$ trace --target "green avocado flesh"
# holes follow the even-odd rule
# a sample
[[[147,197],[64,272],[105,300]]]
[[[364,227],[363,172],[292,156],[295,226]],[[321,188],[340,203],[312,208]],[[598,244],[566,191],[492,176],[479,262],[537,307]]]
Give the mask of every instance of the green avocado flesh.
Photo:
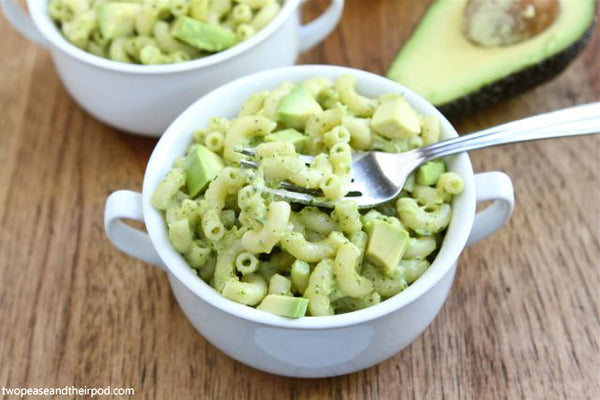
[[[391,276],[403,257],[409,246],[410,242],[410,238],[407,231],[399,227],[393,226],[386,222],[378,220],[375,220],[369,230],[369,241],[366,249],[365,256],[368,261],[380,267],[387,275]]]
[[[309,300],[304,298],[272,294],[268,294],[257,307],[257,309],[269,312],[278,315],[290,318],[298,318],[305,315],[308,306]]]
[[[414,109],[408,104],[404,98],[396,98],[383,103],[376,109],[372,119],[372,127],[380,134],[389,138],[400,138],[405,139],[417,135],[421,129],[418,115]]]
[[[424,97],[447,114],[460,114],[499,102],[505,98],[521,92],[547,80],[561,72],[583,47],[595,24],[595,0],[560,0],[560,13],[551,25],[537,35],[521,42],[506,46],[486,47],[477,45],[467,39],[462,30],[463,11],[467,0],[437,0],[429,7],[421,21],[396,57],[388,72],[388,77],[408,87]]]
[[[264,136],[264,142],[291,142],[294,146],[297,152],[302,152],[308,137],[300,132],[294,129],[287,129]]]
[[[178,19],[172,28],[171,35],[176,38],[198,49],[213,52],[222,51],[236,44],[237,40],[235,33],[219,26],[201,22],[189,17],[183,16]]]
[[[425,163],[418,168],[416,174],[416,182],[420,185],[424,185],[428,186],[436,184],[441,174],[445,172],[445,163],[441,160],[434,160]]]
[[[299,130],[304,130],[306,122],[312,115],[317,114],[323,111],[321,106],[303,86],[300,85],[293,88],[281,101],[278,110],[279,119],[284,123],[287,128],[291,128]]]
[[[186,172],[186,183],[189,194],[192,198],[197,196],[217,175],[224,167],[222,159],[216,154],[204,146],[199,145],[191,151],[186,158],[184,164],[184,168]]]

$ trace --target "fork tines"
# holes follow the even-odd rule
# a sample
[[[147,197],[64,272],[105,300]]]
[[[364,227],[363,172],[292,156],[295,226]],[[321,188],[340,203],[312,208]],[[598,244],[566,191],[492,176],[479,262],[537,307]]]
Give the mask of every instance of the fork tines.
[[[255,148],[252,148],[240,146],[235,146],[234,149],[237,152],[251,157],[255,157],[256,156],[256,152]]]

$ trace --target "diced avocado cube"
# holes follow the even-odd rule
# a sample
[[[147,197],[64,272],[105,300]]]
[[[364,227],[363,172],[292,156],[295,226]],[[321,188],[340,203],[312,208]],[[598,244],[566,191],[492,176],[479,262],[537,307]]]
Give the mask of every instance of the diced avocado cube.
[[[381,268],[386,275],[391,276],[394,272],[408,248],[410,244],[410,238],[408,232],[400,227],[394,226],[382,220],[374,220],[369,230],[369,240],[365,254],[367,260]]]
[[[272,294],[268,294],[257,307],[257,309],[269,312],[278,315],[290,318],[298,318],[305,315],[310,300],[304,298]]]
[[[228,29],[202,22],[186,16],[181,16],[175,23],[171,31],[172,36],[198,49],[210,52],[216,52],[224,50],[236,44],[238,39],[235,33]]]
[[[375,110],[372,120],[372,125],[373,129],[383,136],[390,138],[395,138],[406,139],[421,133],[421,126],[418,114],[408,103],[403,97],[396,97],[379,105]]]
[[[416,176],[416,183],[420,185],[426,185],[428,186],[436,184],[441,174],[445,172],[445,165],[443,160],[434,160],[425,163],[417,169]]]
[[[184,163],[184,168],[186,172],[186,183],[189,195],[193,198],[202,192],[205,188],[217,175],[224,167],[223,159],[204,146],[198,145],[187,156]]]
[[[294,145],[296,152],[302,152],[305,144],[307,140],[307,136],[298,131],[294,129],[285,129],[265,136],[264,138],[265,142],[290,142]]]
[[[97,7],[98,22],[101,34],[106,39],[113,39],[128,36],[133,34],[135,21],[137,16],[141,9],[141,4],[126,2],[102,2]]]
[[[304,86],[300,85],[293,88],[281,101],[278,108],[278,115],[280,120],[284,123],[287,128],[292,128],[298,130],[304,130],[307,120],[313,115],[321,113],[323,110],[321,106]]]

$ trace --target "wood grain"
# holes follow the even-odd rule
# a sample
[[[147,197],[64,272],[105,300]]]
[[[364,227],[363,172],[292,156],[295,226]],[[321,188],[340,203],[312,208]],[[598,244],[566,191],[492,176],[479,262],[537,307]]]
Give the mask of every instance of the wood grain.
[[[251,369],[228,358],[197,335],[176,304],[164,273],[122,254],[110,245],[104,234],[102,217],[105,198],[113,190],[124,188],[139,190],[145,166],[155,141],[118,132],[91,118],[70,98],[60,82],[48,53],[19,37],[4,19],[0,19],[0,132],[0,387],[80,386],[134,387],[138,399],[318,399],[491,398],[600,399],[600,262],[600,136],[516,145],[471,153],[475,171],[503,170],[513,178],[518,203],[509,224],[493,237],[465,251],[448,301],[432,325],[409,348],[373,368],[343,377],[314,380],[282,378]],[[382,74],[426,7],[426,2],[411,0],[348,0],[341,26],[327,41],[302,57],[300,62],[348,65]],[[582,56],[552,82],[474,116],[454,122],[462,133],[537,113],[600,99],[600,39],[598,30]],[[327,6],[320,0],[304,6],[309,18]]]

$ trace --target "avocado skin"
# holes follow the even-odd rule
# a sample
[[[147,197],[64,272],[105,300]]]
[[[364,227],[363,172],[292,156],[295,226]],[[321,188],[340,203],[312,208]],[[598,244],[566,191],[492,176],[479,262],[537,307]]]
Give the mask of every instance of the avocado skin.
[[[478,90],[461,97],[453,101],[436,106],[447,118],[454,118],[466,115],[496,104],[550,80],[563,71],[577,56],[583,49],[593,34],[597,19],[597,14],[583,35],[571,45],[562,51],[536,64],[511,74],[504,78],[484,86]]]

